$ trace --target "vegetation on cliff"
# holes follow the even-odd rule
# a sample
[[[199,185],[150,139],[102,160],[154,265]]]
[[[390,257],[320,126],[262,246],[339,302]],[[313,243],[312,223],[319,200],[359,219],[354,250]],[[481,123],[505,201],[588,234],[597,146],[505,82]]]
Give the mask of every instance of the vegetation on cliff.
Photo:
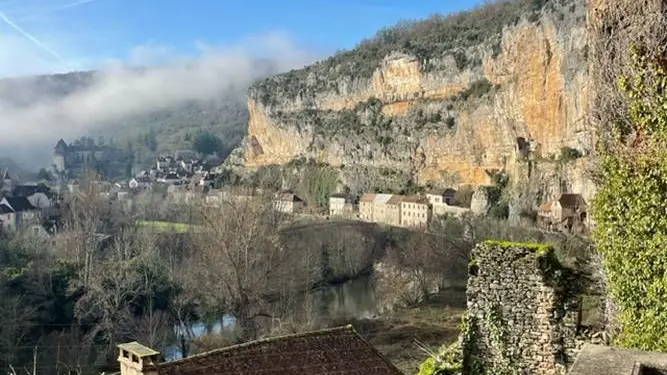
[[[253,87],[252,91],[258,93],[258,99],[265,105],[275,104],[277,93],[287,98],[295,98],[306,90],[314,92],[330,90],[337,91],[340,82],[351,82],[360,78],[370,78],[383,59],[393,52],[403,52],[418,58],[422,69],[426,71],[434,68],[432,60],[450,55],[454,60],[458,69],[463,70],[468,67],[481,64],[481,58],[477,56],[468,56],[465,49],[485,43],[492,44],[494,53],[499,53],[501,36],[504,27],[517,24],[523,17],[533,22],[537,20],[542,10],[556,4],[566,4],[570,0],[502,0],[482,5],[475,9],[447,15],[434,15],[425,20],[413,21],[404,21],[396,25],[381,30],[373,37],[363,41],[354,49],[340,52],[330,58],[300,70],[295,70],[259,81]]]

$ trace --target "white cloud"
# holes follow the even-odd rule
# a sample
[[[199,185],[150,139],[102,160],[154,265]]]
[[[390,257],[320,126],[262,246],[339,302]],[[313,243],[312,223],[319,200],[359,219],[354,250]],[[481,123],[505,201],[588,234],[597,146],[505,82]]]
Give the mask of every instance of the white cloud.
[[[282,33],[273,33],[265,35],[251,37],[236,44],[225,46],[213,46],[199,45],[199,56],[187,58],[174,53],[169,47],[152,45],[140,46],[131,51],[129,59],[125,62],[109,61],[90,87],[67,96],[54,99],[30,102],[26,106],[0,102],[0,155],[9,150],[16,153],[17,147],[47,147],[46,152],[50,152],[50,146],[60,137],[70,138],[84,134],[100,123],[109,122],[131,115],[145,113],[191,100],[206,100],[220,96],[232,85],[248,85],[262,73],[256,70],[255,62],[258,56],[271,59],[281,71],[298,68],[314,60],[315,56],[297,47],[290,37]],[[12,59],[0,59],[0,72],[10,72],[21,75],[52,71],[55,65],[15,37],[0,34],[0,49]],[[25,92],[3,93],[0,84],[0,98],[33,95]],[[133,69],[128,65],[146,65],[156,65],[148,69]],[[24,90],[22,85],[10,90]]]

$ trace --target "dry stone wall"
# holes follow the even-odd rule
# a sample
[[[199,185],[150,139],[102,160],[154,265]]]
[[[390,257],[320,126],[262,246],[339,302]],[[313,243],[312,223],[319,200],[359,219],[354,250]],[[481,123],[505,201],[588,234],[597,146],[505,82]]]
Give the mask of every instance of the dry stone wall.
[[[563,374],[575,358],[577,346],[576,337],[580,319],[579,294],[577,276],[559,263],[551,247],[544,245],[486,242],[478,245],[474,250],[467,290],[468,308],[467,328],[463,340],[466,367],[485,373],[554,374]]]

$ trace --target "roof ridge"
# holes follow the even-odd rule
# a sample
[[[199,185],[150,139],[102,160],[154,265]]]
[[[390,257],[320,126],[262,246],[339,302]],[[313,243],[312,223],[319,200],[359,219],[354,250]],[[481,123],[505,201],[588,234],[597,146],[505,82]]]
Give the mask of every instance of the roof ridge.
[[[212,355],[242,348],[251,347],[257,345],[280,340],[285,339],[312,336],[316,336],[339,331],[343,332],[347,331],[356,335],[362,340],[363,339],[357,332],[351,324],[348,325],[329,328],[313,331],[271,337],[255,340],[244,343],[232,345],[197,354],[169,362],[164,362],[157,365],[162,366],[177,364],[190,360],[203,358]],[[370,344],[364,340],[365,343],[370,346]]]

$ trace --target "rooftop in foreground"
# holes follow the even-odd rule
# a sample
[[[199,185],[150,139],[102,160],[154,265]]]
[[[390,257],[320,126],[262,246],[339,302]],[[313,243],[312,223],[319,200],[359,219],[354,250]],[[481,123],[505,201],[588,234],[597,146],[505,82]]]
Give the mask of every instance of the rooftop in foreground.
[[[658,352],[648,352],[644,351],[589,344],[585,344],[569,372],[570,375],[590,375],[594,374],[615,375],[637,375],[660,374],[667,373],[667,354]]]

